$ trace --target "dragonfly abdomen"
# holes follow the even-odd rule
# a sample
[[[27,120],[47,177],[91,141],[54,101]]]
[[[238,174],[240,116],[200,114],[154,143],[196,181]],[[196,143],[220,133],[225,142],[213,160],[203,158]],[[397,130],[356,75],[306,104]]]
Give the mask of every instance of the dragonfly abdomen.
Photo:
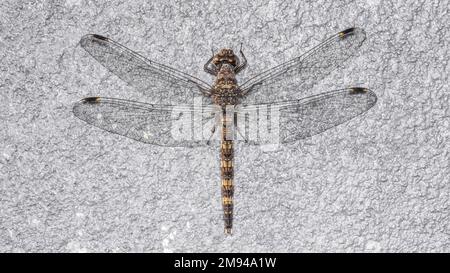
[[[224,230],[225,234],[231,234],[232,230],[233,212],[233,195],[234,191],[233,178],[234,174],[233,163],[234,152],[233,147],[233,141],[228,139],[230,124],[229,123],[224,115],[222,123],[223,123],[222,134],[220,166],[221,164],[221,179],[222,183],[221,187],[222,197],[222,203],[224,218],[224,223],[225,225]]]

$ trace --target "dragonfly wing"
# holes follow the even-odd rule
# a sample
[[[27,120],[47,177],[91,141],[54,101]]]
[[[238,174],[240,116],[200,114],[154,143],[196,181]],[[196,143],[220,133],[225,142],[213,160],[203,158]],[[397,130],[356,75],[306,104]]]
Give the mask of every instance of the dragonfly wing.
[[[113,73],[123,80],[150,97],[154,103],[164,103],[173,104],[190,102],[194,96],[208,95],[211,86],[197,78],[165,65],[149,60],[135,52],[116,42],[108,38],[95,34],[88,34],[81,38],[80,45],[101,64]]]
[[[275,103],[271,104],[247,105],[242,105],[237,111],[237,130],[243,138],[237,135],[238,139],[243,140],[248,143],[253,144],[285,143],[310,137],[323,132],[347,121],[367,111],[376,104],[377,98],[374,92],[364,88],[347,88],[328,92],[302,99]]]
[[[219,137],[214,137],[211,130],[215,125],[215,113],[221,113],[214,107],[204,107],[198,109],[193,106],[187,106],[157,105],[119,99],[96,97],[89,97],[74,104],[73,111],[76,116],[90,124],[107,131],[127,137],[141,142],[164,146],[178,147],[179,146],[190,147],[210,144]],[[198,129],[203,127],[203,132]]]
[[[265,71],[251,78],[242,84],[241,88],[247,97],[244,101],[252,103],[258,103],[274,101],[281,98],[284,100],[297,99],[300,90],[310,90],[314,84],[322,79],[335,69],[341,67],[345,61],[352,56],[356,55],[366,36],[364,30],[359,28],[350,28],[332,36],[300,56]],[[280,90],[275,92],[272,90]]]

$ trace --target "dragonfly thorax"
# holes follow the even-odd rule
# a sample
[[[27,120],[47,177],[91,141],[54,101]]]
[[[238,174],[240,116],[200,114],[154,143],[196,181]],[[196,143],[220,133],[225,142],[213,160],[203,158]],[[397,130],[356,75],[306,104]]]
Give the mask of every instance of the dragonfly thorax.
[[[233,104],[233,105],[238,103],[238,100],[241,96],[241,91],[237,84],[236,76],[234,70],[233,66],[229,64],[223,64],[220,69],[217,75],[212,91],[212,98],[214,103],[222,106],[227,105]]]

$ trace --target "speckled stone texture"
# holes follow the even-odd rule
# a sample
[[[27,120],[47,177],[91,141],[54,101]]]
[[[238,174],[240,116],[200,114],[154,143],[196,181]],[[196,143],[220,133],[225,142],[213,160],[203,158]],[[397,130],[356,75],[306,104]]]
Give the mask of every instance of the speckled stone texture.
[[[196,251],[267,252],[373,252],[439,252],[450,251],[449,82],[449,1],[313,1],[309,2],[277,1],[174,1],[21,1],[7,0],[0,3],[0,222],[0,251],[5,252],[192,252]],[[364,27],[368,36],[359,56],[348,62],[345,69],[334,72],[313,88],[319,92],[355,85],[372,88],[379,97],[377,105],[365,114],[349,122],[306,140],[292,143],[272,152],[264,151],[257,147],[238,145],[236,153],[236,216],[233,236],[224,236],[220,198],[218,148],[167,148],[143,144],[90,126],[75,117],[71,111],[73,103],[84,97],[96,95],[150,101],[102,67],[77,44],[83,34],[96,33],[110,37],[154,60],[168,64],[211,82],[212,78],[202,71],[203,63],[210,57],[211,49],[229,46],[237,48],[242,41],[250,64],[240,81],[264,69],[297,56],[330,35],[352,26]]]

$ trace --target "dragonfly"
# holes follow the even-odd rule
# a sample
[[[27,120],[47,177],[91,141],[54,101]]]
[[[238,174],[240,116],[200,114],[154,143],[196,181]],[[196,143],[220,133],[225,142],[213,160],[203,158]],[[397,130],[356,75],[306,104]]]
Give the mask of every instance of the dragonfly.
[[[374,92],[364,87],[344,88],[298,98],[334,70],[341,68],[348,59],[356,55],[366,38],[365,30],[354,26],[329,37],[303,54],[261,72],[238,85],[236,76],[247,67],[247,60],[241,47],[238,55],[230,48],[225,48],[213,53],[204,65],[203,70],[215,78],[213,82],[209,83],[173,67],[148,59],[109,38],[96,34],[89,34],[82,37],[80,44],[90,55],[108,70],[152,100],[152,104],[118,98],[98,97],[87,97],[74,104],[73,111],[74,115],[87,123],[107,131],[149,144],[173,147],[195,147],[208,145],[218,147],[220,152],[221,194],[225,234],[231,234],[233,226],[234,164],[234,154],[235,141],[254,145],[264,145],[269,142],[260,129],[264,124],[268,125],[265,131],[275,132],[269,140],[276,139],[276,143],[281,144],[301,140],[323,132],[358,116],[367,111],[376,104],[377,97]],[[184,67],[188,71],[192,68]]]

